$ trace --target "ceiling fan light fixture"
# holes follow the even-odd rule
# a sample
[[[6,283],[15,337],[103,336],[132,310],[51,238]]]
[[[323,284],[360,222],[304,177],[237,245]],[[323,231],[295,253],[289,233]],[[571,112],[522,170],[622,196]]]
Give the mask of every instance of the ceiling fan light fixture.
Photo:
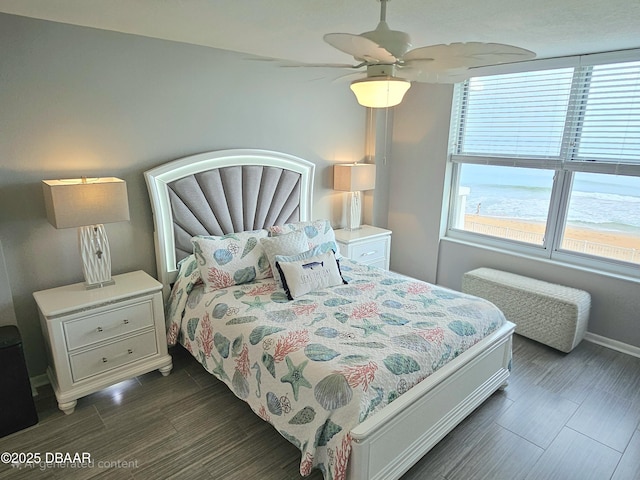
[[[366,107],[375,108],[385,108],[394,106],[400,103],[411,84],[408,80],[400,78],[383,76],[385,77],[369,77],[353,81],[350,86],[356,97],[359,104]]]

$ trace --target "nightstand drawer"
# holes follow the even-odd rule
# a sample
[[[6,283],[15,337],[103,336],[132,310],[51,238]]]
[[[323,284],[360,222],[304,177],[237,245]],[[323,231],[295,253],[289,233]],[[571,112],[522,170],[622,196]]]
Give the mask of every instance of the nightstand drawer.
[[[387,269],[386,260],[387,259],[383,258],[373,262],[366,262],[366,265],[383,269]]]
[[[81,319],[63,322],[68,351],[106,340],[153,325],[154,320],[152,302],[147,300],[98,314],[86,316]]]
[[[380,239],[371,241],[364,242],[358,245],[353,246],[350,258],[355,261],[370,264],[386,257],[386,251],[387,239]]]
[[[76,382],[84,379],[133,362],[143,358],[157,353],[157,346],[156,342],[155,331],[152,330],[148,332],[130,337],[115,343],[108,344],[91,350],[69,356],[73,381]]]

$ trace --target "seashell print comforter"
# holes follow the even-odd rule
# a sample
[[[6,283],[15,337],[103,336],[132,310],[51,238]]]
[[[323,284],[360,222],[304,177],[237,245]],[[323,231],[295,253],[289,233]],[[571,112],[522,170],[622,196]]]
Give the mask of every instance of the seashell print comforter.
[[[375,268],[365,266],[343,258],[340,263],[343,276],[348,284],[319,290],[290,302],[272,278],[206,293],[196,271],[189,266],[190,258],[183,262],[167,308],[168,343],[172,345],[179,341],[208,371],[227,384],[236,395],[247,402],[258,416],[269,422],[286,438],[301,450],[300,472],[304,477],[313,468],[320,468],[326,480],[345,479],[350,448],[350,430],[503,324],[505,320],[501,312],[488,301]]]

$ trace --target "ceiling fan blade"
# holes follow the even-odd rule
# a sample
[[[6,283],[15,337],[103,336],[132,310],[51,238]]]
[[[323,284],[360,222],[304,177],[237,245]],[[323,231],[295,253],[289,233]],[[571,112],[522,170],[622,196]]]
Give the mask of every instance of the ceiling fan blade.
[[[473,42],[462,43],[442,44],[416,48],[406,53],[402,59],[403,63],[410,65],[414,61],[430,59],[432,60],[426,68],[436,71],[448,70],[465,67],[469,68],[534,59],[535,53],[522,48],[504,44]]]
[[[424,58],[426,59],[418,59],[407,61],[403,61],[400,66],[401,72],[410,71],[438,71],[437,64],[435,69],[433,66],[434,59]]]
[[[323,36],[326,42],[335,48],[354,57],[357,60],[369,63],[373,63],[392,64],[397,62],[397,58],[375,42],[363,36],[345,33],[330,33]]]
[[[358,69],[363,65],[359,64],[355,65],[351,64],[327,63],[320,63],[316,64],[299,62],[288,62],[280,65],[281,67],[290,68],[302,67],[309,68],[327,68],[350,69]]]
[[[308,68],[327,68],[350,69],[358,69],[366,65],[363,63],[358,64],[338,63],[308,63],[296,61],[282,59],[263,57],[256,57],[252,56],[244,58],[251,61],[275,63],[280,67],[287,68],[297,68],[301,67]]]
[[[408,80],[424,83],[451,84],[461,82],[465,80],[471,76],[471,70],[463,68],[459,69],[444,71],[436,71],[412,67],[403,67],[401,71],[402,77]]]
[[[341,75],[335,78],[330,82],[335,83],[351,82],[365,77],[367,75],[363,75],[363,72],[351,72],[353,73],[349,73],[342,75]]]

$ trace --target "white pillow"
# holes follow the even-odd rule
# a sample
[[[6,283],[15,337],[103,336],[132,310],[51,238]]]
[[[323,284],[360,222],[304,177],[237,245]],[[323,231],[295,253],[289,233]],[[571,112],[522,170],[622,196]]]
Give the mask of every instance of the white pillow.
[[[277,257],[276,267],[281,276],[283,285],[289,299],[292,300],[310,292],[333,286],[339,285],[348,283],[342,277],[337,260],[333,251],[326,252],[312,256],[311,252],[315,253],[317,248],[299,255],[307,258],[286,261],[281,257]]]
[[[270,265],[259,239],[266,238],[269,233],[265,230],[257,230],[218,236],[199,236],[191,238],[201,277],[208,291],[215,290],[271,277]]]
[[[308,250],[307,238],[303,232],[299,231],[296,231],[275,237],[260,238],[260,242],[269,262],[273,276],[280,287],[283,286],[278,272],[276,268],[275,257],[278,255],[288,256],[297,254]]]
[[[335,239],[335,234],[328,220],[316,220],[314,221],[308,221],[291,223],[278,226],[272,226],[268,228],[270,237],[279,236],[294,231],[302,231],[306,235],[309,249],[320,246],[323,252],[333,250],[337,259],[341,258],[338,245]]]

